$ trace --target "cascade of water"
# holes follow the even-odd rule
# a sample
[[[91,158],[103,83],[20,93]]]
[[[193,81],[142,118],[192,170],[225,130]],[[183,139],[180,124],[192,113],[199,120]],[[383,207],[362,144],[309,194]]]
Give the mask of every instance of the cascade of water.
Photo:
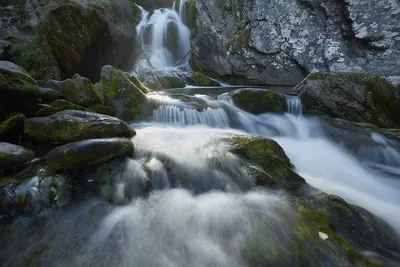
[[[194,109],[185,108],[181,108],[173,106],[162,106],[154,111],[153,116],[154,121],[161,123],[170,123],[179,125],[183,126],[188,125],[196,125],[198,124],[207,125],[211,127],[225,128],[229,127],[229,120],[228,116],[224,110],[220,108],[216,109],[208,108],[201,111]]]
[[[154,69],[159,71],[172,70],[179,61],[180,61],[178,68],[183,68],[188,66],[189,56],[184,57],[190,50],[190,31],[182,19],[186,16],[184,8],[186,1],[182,0],[179,9],[179,13],[173,8],[155,10],[151,16],[143,8],[139,7],[142,13],[140,22],[136,27],[142,47],[149,47],[148,57],[151,64]]]
[[[296,96],[285,95],[287,103],[288,109],[288,113],[297,116],[301,116],[302,114],[302,107],[301,100]]]

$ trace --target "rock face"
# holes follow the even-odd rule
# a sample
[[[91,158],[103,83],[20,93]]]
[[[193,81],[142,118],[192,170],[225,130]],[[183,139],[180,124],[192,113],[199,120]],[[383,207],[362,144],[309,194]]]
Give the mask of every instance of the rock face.
[[[260,186],[275,187],[277,186],[285,188],[294,188],[305,183],[304,179],[291,170],[293,166],[282,148],[274,141],[270,139],[261,137],[242,136],[232,137],[230,141],[231,147],[231,152],[252,163],[248,166],[248,170],[254,178],[256,184]]]
[[[123,137],[129,138],[135,135],[134,129],[128,124],[116,118],[104,115],[82,111],[66,110],[47,117],[32,118],[25,121],[25,133],[38,141],[46,143],[55,143],[59,142],[63,143],[80,141],[86,139],[100,138]]]
[[[19,168],[24,167],[34,158],[35,154],[31,151],[23,147],[7,143],[0,142],[0,173],[2,173],[15,170]]]
[[[71,77],[74,73],[78,73],[95,81],[99,81],[99,74],[102,66],[108,64],[112,64],[122,69],[131,69],[135,52],[136,37],[132,13],[128,1],[119,1],[115,0],[105,1],[89,1],[91,2],[67,0],[59,4],[46,6],[51,10],[43,16],[36,28],[40,35],[47,43],[50,49],[56,58],[60,68],[62,78],[66,78]]]
[[[377,0],[368,1],[352,0],[333,1],[327,0],[316,1],[306,0],[268,0],[240,1],[198,0],[196,4],[197,8],[197,23],[192,45],[192,63],[193,67],[211,75],[221,75],[225,80],[244,82],[254,84],[277,84],[294,85],[301,81],[308,73],[319,71],[350,72],[370,72],[388,76],[399,74],[398,65],[400,50],[399,27],[394,27],[399,22],[400,3],[396,0],[381,1]]]
[[[147,101],[145,94],[151,91],[146,87],[134,76],[122,71],[118,70],[111,66],[103,66],[101,73],[101,89],[105,99],[105,104],[112,109],[116,113],[113,115],[125,120],[134,120],[139,117],[142,105]]]
[[[269,112],[282,113],[287,111],[287,105],[286,100],[284,96],[275,92],[271,90],[253,89],[240,89],[231,92],[230,94],[235,105],[248,112],[255,114],[259,114]]]
[[[106,163],[114,159],[132,155],[133,151],[133,144],[129,139],[121,138],[113,138],[109,139],[93,139],[72,143],[58,147],[48,153],[47,158],[48,164],[53,168],[59,170],[67,170],[87,168],[88,167],[99,164]]]
[[[388,128],[400,126],[400,111],[398,108],[400,105],[400,89],[378,76],[364,74],[344,73],[313,73],[293,89],[294,92],[299,94],[303,107],[303,111],[308,114],[319,115],[324,115],[359,122],[366,122],[374,124],[380,127],[386,127]]]
[[[49,87],[58,91],[62,95],[64,99],[81,106],[88,107],[92,105],[102,104],[104,103],[104,99],[97,88],[95,87],[89,79],[82,77],[78,74],[75,74],[72,79],[68,79],[60,82],[53,80],[49,80],[44,84]]]

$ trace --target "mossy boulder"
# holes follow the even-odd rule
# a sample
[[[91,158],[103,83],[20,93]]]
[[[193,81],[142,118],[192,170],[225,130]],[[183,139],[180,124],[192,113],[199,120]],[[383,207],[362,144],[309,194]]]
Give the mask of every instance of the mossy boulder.
[[[114,115],[124,120],[134,120],[139,118],[141,110],[143,104],[147,102],[147,99],[145,94],[152,91],[145,86],[134,76],[128,73],[119,70],[111,66],[104,66],[101,73],[101,89],[105,99],[105,105],[112,109],[114,111]]]
[[[238,89],[230,93],[230,97],[231,96],[235,105],[244,110],[250,113],[256,114],[260,114],[268,112],[275,113],[283,113],[287,111],[287,104],[285,96],[277,93],[271,90],[255,89]]]
[[[18,66],[11,62],[5,61],[0,61],[0,73],[3,77],[0,77],[0,87],[4,88],[2,89],[0,94],[5,95],[7,94],[7,109],[11,111],[21,111],[28,115],[33,112],[36,108],[36,102],[40,95],[39,87],[37,83],[22,67]],[[8,91],[6,87],[8,83]]]
[[[178,77],[174,74],[160,74],[162,75],[157,75],[157,78],[161,85],[163,89],[180,88],[186,87],[183,81]]]
[[[4,173],[22,168],[28,165],[28,164],[35,156],[34,152],[30,150],[23,147],[3,142],[0,142],[0,173]]]
[[[49,104],[61,98],[62,98],[62,94],[55,90],[50,88],[40,88],[41,98],[43,102]]]
[[[199,72],[193,72],[189,74],[188,75],[186,81],[189,85],[198,86],[219,86],[221,85],[217,82],[211,79],[203,74]]]
[[[305,184],[305,180],[292,170],[294,168],[284,151],[275,141],[267,138],[247,136],[234,136],[229,141],[231,146],[230,151],[245,160],[249,162],[248,170],[255,181],[256,185],[271,187],[281,187],[289,189],[296,188],[301,185]]]
[[[110,108],[104,105],[98,104],[99,105],[90,106],[89,109],[97,113],[111,116],[114,114],[114,111]]]
[[[112,138],[110,139],[93,139],[76,142],[55,148],[55,149],[49,152],[46,158],[49,165],[56,170],[69,170],[86,168],[91,166],[109,162],[115,159],[132,155],[133,151],[133,144],[129,139],[123,138]]]
[[[63,97],[65,99],[73,103],[86,107],[99,104],[104,104],[104,99],[99,91],[93,84],[89,79],[82,77],[78,74],[75,74],[72,79],[68,79],[60,82],[52,80],[46,82],[45,85],[53,89],[58,91]]]
[[[345,73],[312,73],[292,90],[299,94],[305,113],[315,115],[324,115],[359,122],[366,122],[374,124],[378,126],[387,128],[400,126],[400,111],[398,108],[400,105],[400,89],[381,77],[369,74]]]
[[[48,116],[52,115],[58,112],[66,110],[72,110],[85,111],[92,112],[92,110],[88,109],[65,100],[60,99],[55,101],[49,105],[39,110],[36,115],[39,117]]]
[[[6,110],[7,109],[8,99],[9,85],[7,80],[1,72],[0,75],[0,112],[2,112]]]
[[[58,64],[51,51],[47,45],[46,42],[42,41],[35,36],[24,35],[20,37],[12,37],[7,40],[11,42],[11,48],[9,52],[13,59],[16,64],[22,67],[36,80],[53,79],[60,80],[60,72]]]
[[[23,127],[26,116],[21,113],[13,113],[11,114],[7,114],[2,121],[1,119],[0,122],[0,140],[5,140],[10,138],[14,138],[20,135],[23,131]]]
[[[125,122],[119,119],[109,116],[89,112],[70,110],[64,110],[47,117],[32,118],[25,121],[24,128],[26,134],[30,136],[35,140],[45,143],[63,143],[80,141],[86,139],[100,138],[123,137],[130,138],[136,134],[133,128]]]
[[[307,202],[313,207],[313,209],[326,215],[334,227],[336,232],[346,238],[353,246],[364,249],[382,252],[387,251],[395,251],[400,252],[399,236],[391,227],[381,220],[362,208],[350,205],[343,199],[337,196],[319,192],[307,198]]]
[[[46,41],[50,49],[56,58],[60,68],[62,78],[66,78],[70,77],[77,72],[87,77],[94,78],[96,76],[93,72],[93,66],[87,66],[90,62],[97,65],[96,58],[90,58],[90,55],[96,56],[100,56],[104,46],[110,44],[111,41],[108,30],[109,25],[106,19],[104,11],[96,7],[75,2],[76,1],[65,1],[64,3],[49,11],[37,27],[38,32],[40,37]]]

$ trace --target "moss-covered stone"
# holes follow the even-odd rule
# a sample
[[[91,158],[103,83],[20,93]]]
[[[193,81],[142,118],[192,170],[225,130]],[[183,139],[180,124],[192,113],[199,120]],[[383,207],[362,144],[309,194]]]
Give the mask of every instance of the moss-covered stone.
[[[21,113],[13,113],[5,116],[4,120],[0,122],[0,140],[4,140],[10,138],[14,138],[19,135],[23,132],[23,128],[24,120],[27,118]]]
[[[211,79],[203,74],[199,72],[193,72],[188,75],[187,80],[186,80],[189,85],[198,86],[219,86],[221,85],[217,82]]]
[[[92,75],[93,66],[88,66],[90,58],[93,64],[96,58],[91,58],[90,55],[98,56],[103,55],[99,52],[104,48],[104,45],[111,42],[108,30],[109,26],[103,9],[98,5],[88,5],[69,0],[51,10],[47,14],[37,27],[37,31],[40,37],[44,39],[52,52],[56,58],[60,68],[62,78],[71,77],[76,71],[88,77],[93,78]]]
[[[182,80],[178,77],[172,74],[173,75],[158,75],[157,78],[161,85],[163,89],[180,88],[186,87]]]
[[[317,115],[324,115],[359,122],[366,122],[374,124],[380,127],[395,127],[400,126],[400,110],[397,108],[400,104],[400,90],[380,76],[369,74],[347,73],[312,73],[303,81],[292,90],[299,94],[302,102],[305,113]]]
[[[302,184],[305,184],[305,180],[292,170],[293,166],[282,148],[274,141],[270,139],[261,137],[241,136],[237,136],[230,139],[231,147],[231,152],[240,156],[244,159],[250,162],[254,166],[250,166],[249,171],[254,178],[257,185],[273,187],[278,186],[286,188],[295,188]]]
[[[69,110],[74,110],[92,112],[92,110],[88,109],[65,100],[60,99],[50,104],[50,105],[39,110],[36,115],[39,117],[48,116],[52,115],[60,111]]]
[[[287,111],[287,105],[286,100],[284,96],[275,92],[271,90],[253,89],[241,89],[230,92],[230,94],[236,106],[248,112],[255,114],[259,114],[269,112],[278,113],[282,113]]]
[[[12,43],[10,53],[13,57],[15,59],[15,63],[24,68],[33,78],[37,80],[52,79],[60,79],[60,71],[57,62],[52,54],[52,53],[46,43],[39,40],[34,36],[26,36],[22,37],[13,37],[8,40]]]
[[[134,120],[139,118],[142,105],[147,101],[146,94],[151,91],[141,83],[137,78],[130,74],[116,69],[111,66],[104,66],[101,75],[101,89],[105,99],[105,105],[112,109],[114,111],[114,115],[125,120]]]
[[[3,173],[15,170],[24,167],[34,158],[35,154],[31,151],[23,147],[7,143],[0,142],[0,173]]]
[[[58,91],[63,97],[65,99],[75,104],[87,107],[94,105],[100,104],[104,104],[104,99],[100,92],[98,88],[96,88],[90,80],[79,75],[75,74],[72,79],[68,79],[60,82],[53,80],[49,80],[44,84],[48,87]]]
[[[99,104],[98,105],[90,106],[89,109],[96,112],[97,113],[105,115],[113,116],[114,112],[112,109],[106,106]]]
[[[123,137],[130,138],[136,134],[133,128],[125,122],[116,118],[110,116],[81,111],[69,110],[65,110],[47,117],[33,118],[25,120],[24,129],[25,133],[30,136],[35,140],[45,143],[55,143],[59,142],[63,143],[80,141],[86,139],[100,138]]]
[[[129,139],[121,138],[113,138],[109,139],[93,139],[72,143],[58,147],[48,153],[47,158],[48,164],[53,168],[59,170],[64,170],[81,169],[111,161],[115,159],[132,155],[133,151],[133,144]]]

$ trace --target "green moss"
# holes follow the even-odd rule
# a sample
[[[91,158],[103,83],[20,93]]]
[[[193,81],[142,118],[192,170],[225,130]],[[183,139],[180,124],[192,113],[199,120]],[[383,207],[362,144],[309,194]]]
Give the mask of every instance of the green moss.
[[[0,127],[0,138],[4,137],[7,135],[14,134],[12,135],[17,135],[20,130],[22,133],[23,123],[26,118],[22,113],[13,113],[6,116],[3,122],[1,122]]]
[[[16,37],[10,39],[12,46],[10,53],[12,54],[15,60],[16,64],[24,68],[33,78],[37,80],[52,79],[59,79],[60,76],[57,64],[45,42],[42,42],[35,37],[27,38],[14,38]]]
[[[53,115],[54,114],[60,111],[67,110],[75,110],[92,112],[92,110],[83,107],[64,100],[59,99],[52,103],[50,105],[39,110],[36,115],[40,117]]]
[[[203,74],[199,72],[193,72],[188,76],[187,80],[188,84],[196,86],[219,86],[220,84],[218,82],[214,81],[208,77]]]
[[[0,188],[1,188],[14,184],[18,183],[18,181],[16,179],[12,178],[2,178],[4,179],[0,179]]]
[[[194,33],[196,30],[197,18],[197,14],[196,1],[194,0],[193,0],[186,2],[186,5],[185,5],[187,17],[186,18],[186,23],[190,30],[191,29]]]
[[[139,118],[142,104],[146,102],[146,98],[145,94],[152,91],[146,87],[135,77],[125,72],[120,71],[110,66],[109,68],[107,77],[103,76],[101,80],[101,86],[105,99],[106,105],[112,109],[113,109],[115,115],[124,120],[134,120]]]
[[[329,76],[329,73],[321,72],[314,72],[316,73],[311,73],[311,74],[307,76],[307,80],[312,80],[310,81],[318,80],[322,80],[327,79],[325,78]]]
[[[269,112],[282,113],[287,110],[287,105],[285,97],[282,95],[278,94],[271,90],[263,90],[245,89],[242,89],[231,92],[233,101],[237,106],[246,111],[255,114],[259,114]]]
[[[238,136],[231,139],[231,145],[232,143],[231,151],[236,154],[249,161],[257,166],[250,171],[254,175],[257,184],[262,186],[275,185],[277,184],[285,188],[295,188],[299,185],[304,184],[306,181],[290,169],[293,167],[285,153],[278,143],[270,139],[259,137]]]
[[[114,111],[110,108],[103,105],[102,105],[98,104],[100,105],[90,106],[89,109],[97,113],[107,115],[112,116],[114,115]]]

